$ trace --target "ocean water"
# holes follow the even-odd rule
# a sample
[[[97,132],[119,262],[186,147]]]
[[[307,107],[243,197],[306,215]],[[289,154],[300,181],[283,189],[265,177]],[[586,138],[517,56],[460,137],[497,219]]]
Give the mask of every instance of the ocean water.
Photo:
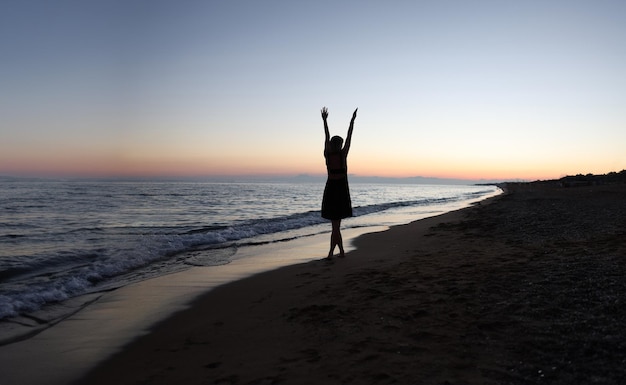
[[[0,319],[36,311],[47,304],[60,302],[80,295],[107,290],[141,280],[191,267],[228,264],[240,247],[289,240],[330,231],[329,222],[319,217],[323,184],[257,183],[235,183],[72,181],[35,181],[9,180],[0,182]],[[496,186],[448,186],[356,183],[350,185],[355,217],[343,221],[343,228],[399,224],[456,209],[498,193]],[[320,258],[325,256],[326,250],[320,250]]]

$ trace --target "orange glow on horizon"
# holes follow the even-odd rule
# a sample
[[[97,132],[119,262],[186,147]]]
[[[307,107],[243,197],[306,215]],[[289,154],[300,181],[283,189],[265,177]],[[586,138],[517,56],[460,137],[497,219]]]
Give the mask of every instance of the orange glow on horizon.
[[[100,159],[87,159],[80,161],[58,160],[51,161],[39,161],[4,163],[0,175],[20,176],[79,177],[192,177],[283,176],[287,177],[300,175],[325,176],[324,165],[306,166],[295,164],[290,167],[281,167],[275,164],[251,163],[239,163],[180,160],[155,160],[131,161]],[[617,170],[566,170],[508,169],[504,167],[457,167],[450,165],[432,163],[421,167],[407,168],[394,168],[392,164],[386,164],[387,167],[369,168],[365,165],[357,164],[349,168],[349,175],[367,177],[411,178],[415,177],[472,180],[536,180],[557,179],[563,176],[581,173],[596,173],[601,174]]]
[[[324,176],[326,172],[322,153],[308,150],[299,154],[292,149],[278,152],[248,154],[234,153],[206,155],[199,152],[183,154],[161,151],[135,153],[128,151],[90,152],[44,152],[0,154],[0,175],[20,176],[71,177],[233,177],[241,176],[284,177],[301,175]],[[558,163],[542,164],[542,158],[527,162],[520,159],[458,159],[437,157],[397,155],[379,155],[375,157],[356,151],[350,154],[348,165],[350,175],[365,177],[409,178],[414,177],[473,180],[536,180],[557,179],[566,175],[593,173],[600,174],[621,170],[623,168],[604,169],[602,164],[596,164],[563,160]]]

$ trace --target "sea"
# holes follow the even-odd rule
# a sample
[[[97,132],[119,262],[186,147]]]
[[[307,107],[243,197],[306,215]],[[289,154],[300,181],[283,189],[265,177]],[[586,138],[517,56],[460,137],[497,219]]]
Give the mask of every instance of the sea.
[[[324,183],[242,183],[225,183],[185,181],[35,180],[9,179],[0,181],[0,319],[7,319],[39,310],[49,304],[59,303],[78,296],[110,290],[143,280],[198,266],[218,266],[231,262],[240,248],[301,238],[330,232],[329,222],[321,218],[320,211]],[[500,193],[497,186],[354,183],[350,186],[354,216],[343,221],[342,228],[355,228],[397,225],[455,210]],[[328,252],[320,249],[320,259]]]

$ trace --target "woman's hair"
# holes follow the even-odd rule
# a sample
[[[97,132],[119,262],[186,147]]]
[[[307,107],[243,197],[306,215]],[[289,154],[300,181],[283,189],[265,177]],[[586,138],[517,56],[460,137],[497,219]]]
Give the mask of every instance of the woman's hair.
[[[334,152],[339,151],[341,151],[343,143],[343,139],[339,136],[333,136],[330,140],[330,150]]]

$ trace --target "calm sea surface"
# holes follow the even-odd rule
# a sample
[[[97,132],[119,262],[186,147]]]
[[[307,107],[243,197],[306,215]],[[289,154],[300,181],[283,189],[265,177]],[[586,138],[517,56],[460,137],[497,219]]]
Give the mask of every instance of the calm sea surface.
[[[62,301],[83,294],[105,290],[197,265],[217,265],[229,263],[238,247],[298,238],[330,231],[329,223],[320,217],[320,207],[324,184],[253,183],[115,182],[61,181],[9,181],[0,183],[0,319],[38,310],[45,304]],[[343,221],[343,227],[360,227],[399,224],[456,209],[499,192],[495,186],[456,186],[365,184],[350,185],[355,217]],[[197,250],[205,250],[201,253],[188,253]],[[321,258],[327,250],[320,250]]]

